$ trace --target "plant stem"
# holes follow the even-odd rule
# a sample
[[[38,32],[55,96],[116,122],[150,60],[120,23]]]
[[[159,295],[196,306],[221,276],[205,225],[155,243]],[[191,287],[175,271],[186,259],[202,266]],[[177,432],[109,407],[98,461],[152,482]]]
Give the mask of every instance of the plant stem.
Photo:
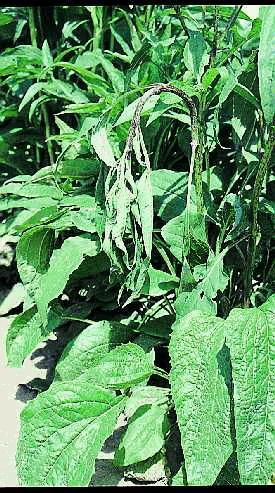
[[[29,26],[31,41],[32,46],[36,48],[37,48],[37,32],[35,24],[34,9],[34,7],[29,7]]]
[[[45,132],[47,143],[47,149],[49,157],[50,164],[53,165],[54,163],[54,155],[52,142],[48,140],[51,134],[49,117],[46,105],[47,104],[43,103],[41,105],[43,119],[44,119],[45,128]],[[37,29],[35,25],[34,7],[29,7],[29,27],[32,46],[36,48],[38,47],[37,42]],[[39,93],[39,97],[41,95],[40,91]]]
[[[210,61],[209,63],[210,67],[213,67],[215,60],[217,51],[218,37],[218,27],[219,11],[219,7],[220,6],[216,5],[214,7],[214,36],[212,49],[210,55]]]
[[[248,255],[245,281],[244,306],[248,307],[250,303],[250,297],[252,289],[252,281],[255,262],[256,246],[258,231],[258,217],[259,199],[263,184],[268,168],[275,142],[275,127],[272,127],[266,144],[264,153],[259,163],[254,186],[251,204],[251,222],[250,237],[248,243]]]
[[[133,118],[131,124],[124,151],[125,158],[129,161],[131,155],[135,134],[140,122],[141,112],[145,104],[150,97],[165,92],[170,92],[179,96],[186,104],[189,110],[191,118],[191,129],[192,141],[191,143],[193,160],[192,167],[194,167],[197,208],[198,212],[201,212],[203,208],[202,199],[202,181],[201,158],[201,151],[199,143],[199,133],[197,109],[192,99],[182,90],[172,85],[168,84],[157,83],[152,85],[150,89],[142,96],[138,104]]]

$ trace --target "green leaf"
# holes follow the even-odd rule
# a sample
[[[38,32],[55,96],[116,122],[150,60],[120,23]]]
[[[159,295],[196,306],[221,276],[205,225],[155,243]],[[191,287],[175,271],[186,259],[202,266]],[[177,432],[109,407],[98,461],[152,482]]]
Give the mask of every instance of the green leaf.
[[[50,207],[46,207],[40,210],[28,217],[26,221],[23,222],[17,226],[15,226],[16,231],[21,232],[33,227],[38,226],[45,224],[50,228],[52,224],[48,224],[55,220],[63,215],[65,211],[60,210],[57,206],[52,206]]]
[[[171,486],[187,486],[186,473],[184,469],[184,466],[182,466],[178,471],[171,479]]]
[[[58,167],[57,172],[58,176],[75,179],[83,179],[93,177],[97,177],[99,172],[100,165],[98,160],[92,159],[85,159],[79,158],[77,159],[69,159],[61,161]]]
[[[127,429],[121,440],[115,455],[114,461],[115,465],[125,466],[148,459],[158,452],[164,444],[165,438],[169,428],[169,423],[167,415],[167,404],[157,405],[155,404],[151,405],[145,404],[140,406],[130,419]]]
[[[90,89],[96,94],[100,96],[107,97],[109,96],[109,87],[104,78],[98,75],[91,71],[72,63],[66,62],[55,63],[52,67],[59,66],[74,72],[83,80],[88,84]],[[90,101],[85,98],[85,101],[78,101],[79,103],[83,102],[85,103]],[[77,101],[72,101],[75,102]]]
[[[170,315],[163,315],[165,316],[160,316],[154,319],[154,318],[150,319],[149,317],[149,320],[138,327],[139,331],[148,335],[159,338],[168,339],[171,331],[171,325],[174,321],[174,317]]]
[[[116,68],[114,66],[110,60],[109,60],[105,57],[100,49],[96,49],[98,50],[94,50],[92,54],[94,59],[101,64],[103,68],[107,74],[112,83],[114,90],[119,93],[123,93],[124,89],[124,78],[122,72]]]
[[[153,223],[153,200],[151,180],[151,174],[150,170],[146,169],[140,178],[137,183],[137,198],[140,216],[143,239],[146,255],[151,258],[152,243]]]
[[[16,458],[19,478],[22,485],[29,486],[88,486],[95,469],[95,460],[105,441],[112,433],[115,427],[117,419],[124,406],[126,398],[121,396],[115,396],[112,392],[93,386],[88,382],[80,381],[77,386],[72,382],[53,383],[48,391],[40,393],[36,399],[28,403],[21,414],[21,427]]]
[[[61,320],[61,315],[53,307],[48,314],[48,321],[46,327],[43,327],[40,317],[35,306],[33,306],[17,316],[12,322],[8,330],[6,341],[6,351],[9,366],[18,368],[21,367],[26,357],[29,356],[39,343],[48,337],[48,336],[59,324]]]
[[[212,300],[208,298],[204,295],[202,296],[199,289],[195,288],[190,292],[183,292],[178,296],[176,300],[175,305],[176,312],[178,316],[183,317],[194,310],[199,310],[204,313],[214,315],[216,315],[216,304]]]
[[[210,300],[216,296],[218,290],[220,290],[222,293],[228,284],[229,278],[223,271],[223,258],[227,251],[228,250],[223,250],[219,255],[215,255],[211,250],[210,252],[206,264],[200,265],[195,266],[194,271],[194,276],[197,281],[201,280],[197,287],[197,291],[204,294]]]
[[[149,378],[153,372],[153,367],[150,361],[150,352],[147,357],[145,352],[139,345],[132,343],[120,345],[105,355],[98,364],[93,367],[92,370],[87,373],[87,377],[96,383],[96,384],[111,388],[120,389],[128,388]]]
[[[221,319],[196,310],[188,314],[184,318],[178,317],[174,325],[169,348],[169,352],[171,360],[171,368],[170,377],[172,394],[175,405],[180,432],[188,483],[190,485],[212,485],[224,464],[232,452],[232,448],[230,432],[230,400],[227,387],[218,364],[217,355],[224,345],[225,333],[225,322]]]
[[[42,46],[42,57],[43,65],[46,67],[48,67],[52,65],[53,63],[53,57],[52,57],[48,42],[46,39],[45,39]]]
[[[179,280],[177,277],[162,271],[154,268],[150,265],[147,272],[144,284],[141,290],[141,294],[146,294],[150,296],[161,296],[166,293],[178,286]]]
[[[105,128],[101,128],[99,131],[94,134],[91,138],[91,144],[93,147],[99,158],[108,166],[112,167],[116,166],[116,160],[113,153],[111,146],[108,140],[107,134]]]
[[[226,321],[227,328],[226,339],[230,349],[234,387],[234,406],[238,464],[242,484],[253,484],[266,485],[270,479],[274,468],[275,447],[274,438],[274,417],[275,395],[274,375],[275,367],[275,323],[274,319],[275,309],[275,295],[272,295],[265,303],[258,308],[241,309],[237,308],[231,311]]]
[[[20,112],[31,100],[34,97],[44,88],[45,84],[44,82],[36,82],[29,87],[22,100],[19,106],[18,111]]]
[[[59,204],[61,206],[73,206],[81,208],[91,208],[93,209],[95,205],[95,199],[93,196],[85,194],[77,194],[79,195],[71,196],[67,196],[62,199]]]
[[[143,386],[134,388],[130,397],[127,402],[125,407],[124,412],[128,419],[136,412],[139,407],[146,405],[155,405],[168,402],[168,396],[169,390],[164,388],[147,385],[148,386]]]
[[[0,204],[0,211],[4,211],[10,209],[16,208],[33,209],[40,209],[40,208],[53,206],[57,204],[57,201],[49,197],[40,197],[38,198],[9,198],[1,199]]]
[[[12,194],[20,196],[29,198],[34,197],[50,197],[54,199],[62,199],[63,193],[56,187],[48,185],[27,183],[28,184],[14,183],[10,183],[3,185],[0,189],[0,194]]]
[[[197,81],[199,83],[203,73],[205,65],[207,65],[209,59],[209,55],[207,53],[207,47],[202,34],[198,31],[193,32],[191,30],[189,33],[189,39],[186,43],[184,50],[183,57],[184,62],[188,70],[193,74]]]
[[[41,276],[46,272],[49,265],[49,262],[53,248],[54,238],[54,231],[50,229],[42,227],[38,227],[24,233],[17,244],[16,253],[17,268],[21,279],[27,291],[31,297],[34,297],[38,288]]]
[[[182,214],[170,220],[167,224],[162,227],[161,233],[164,239],[169,246],[172,253],[181,263],[183,261],[183,257],[189,254],[190,258],[194,259],[196,263],[206,255],[208,251],[208,244],[205,227],[205,222],[204,215],[191,209],[185,209]]]
[[[66,346],[59,360],[55,370],[55,375],[62,380],[73,380],[94,366],[108,353],[115,347],[120,344],[128,341],[131,333],[130,329],[126,326],[117,322],[100,321],[88,326],[84,330]]]
[[[115,127],[124,123],[132,120],[134,116],[135,111],[139,103],[142,96],[141,97],[137,99],[128,105],[123,111],[116,122],[113,126]],[[147,100],[142,109],[141,114],[142,115],[152,110],[157,102],[160,96],[158,95],[154,95]]]
[[[259,91],[260,91],[261,103],[265,119],[267,124],[271,124],[274,118],[275,104],[275,57],[274,52],[275,34],[274,30],[275,18],[275,14],[274,7],[271,5],[261,6],[260,15],[262,18],[262,23],[260,37],[258,61]]]
[[[165,221],[167,221],[182,213],[186,203],[188,172],[177,172],[165,169],[153,170],[151,174],[151,178],[154,200],[154,208],[157,214]]]
[[[46,323],[47,305],[61,294],[67,283],[71,274],[79,267],[85,256],[95,256],[100,250],[100,246],[99,241],[79,236],[71,237],[65,240],[59,249],[54,250],[50,260],[49,268],[42,277],[40,281],[39,291],[36,294],[35,298],[40,316],[44,324]]]

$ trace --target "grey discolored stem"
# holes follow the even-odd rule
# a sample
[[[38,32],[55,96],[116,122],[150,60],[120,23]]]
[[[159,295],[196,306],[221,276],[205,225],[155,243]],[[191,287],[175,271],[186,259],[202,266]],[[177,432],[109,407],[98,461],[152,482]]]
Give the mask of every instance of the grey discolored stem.
[[[191,98],[182,90],[170,84],[157,83],[152,85],[148,91],[142,96],[137,106],[130,128],[124,151],[124,155],[127,161],[130,159],[133,146],[133,142],[136,132],[137,127],[139,126],[141,114],[143,108],[148,99],[153,96],[165,92],[169,92],[177,95],[182,99],[189,109],[191,120],[191,131],[192,139],[191,143],[192,153],[194,157],[195,168],[195,184],[197,199],[197,207],[198,211],[202,211],[202,188],[201,165],[200,155],[199,148],[199,139],[198,118],[196,106]]]

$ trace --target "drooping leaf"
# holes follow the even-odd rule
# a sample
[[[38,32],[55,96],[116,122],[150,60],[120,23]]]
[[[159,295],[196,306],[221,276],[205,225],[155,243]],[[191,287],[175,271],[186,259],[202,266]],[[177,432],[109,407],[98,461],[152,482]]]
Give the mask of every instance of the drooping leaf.
[[[152,243],[153,223],[153,200],[151,180],[151,173],[149,169],[146,169],[138,181],[137,186],[137,198],[141,223],[143,239],[146,255],[147,253],[148,258],[151,258]]]
[[[117,322],[100,321],[88,326],[74,339],[66,346],[59,360],[55,370],[55,375],[62,380],[72,380],[93,367],[111,350],[119,344],[127,342],[130,337],[130,329],[126,326]]]
[[[129,421],[127,429],[121,440],[115,455],[114,464],[121,466],[125,466],[145,460],[157,453],[162,448],[167,433],[169,429],[169,423],[167,415],[167,404],[158,405],[156,404],[144,404],[138,408]]]
[[[91,386],[89,382],[79,381],[77,386],[72,382],[62,382],[54,383],[48,391],[40,393],[36,399],[28,403],[21,414],[21,427],[16,458],[19,478],[21,485],[30,486],[88,486],[95,469],[95,460],[104,442],[112,433],[115,427],[117,419],[126,401],[126,397],[116,396],[111,392],[95,386]]]
[[[238,464],[242,484],[253,484],[266,485],[270,479],[274,468],[275,447],[274,438],[274,417],[275,395],[274,375],[275,365],[275,295],[272,295],[265,303],[258,308],[250,308],[246,309],[236,308],[231,311],[226,321],[227,328],[226,335],[227,343],[230,349],[234,387],[234,406]]]
[[[258,61],[259,89],[260,91],[261,103],[264,115],[267,124],[271,124],[274,116],[275,106],[275,58],[274,51],[275,35],[274,31],[275,15],[274,9],[271,5],[261,6],[260,15],[262,19],[262,23],[261,28]]]
[[[50,259],[49,267],[40,280],[39,286],[39,290],[36,294],[35,298],[40,316],[44,324],[46,323],[46,316],[48,305],[51,301],[58,297],[62,292],[68,281],[71,274],[79,267],[85,256],[95,256],[100,250],[100,245],[97,239],[91,239],[79,236],[71,237],[65,240],[59,249],[55,249]]]
[[[196,310],[182,318],[178,317],[173,327],[169,349],[171,361],[171,368],[170,377],[172,394],[175,405],[180,432],[188,483],[190,485],[212,485],[224,464],[233,451],[230,433],[230,400],[227,387],[218,364],[217,355],[223,346],[225,337],[225,322],[221,319]]]

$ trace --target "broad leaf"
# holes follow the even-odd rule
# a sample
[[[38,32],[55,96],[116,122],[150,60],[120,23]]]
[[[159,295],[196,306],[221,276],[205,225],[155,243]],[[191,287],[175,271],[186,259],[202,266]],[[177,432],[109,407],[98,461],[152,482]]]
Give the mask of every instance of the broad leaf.
[[[34,297],[38,288],[41,276],[47,271],[51,254],[53,249],[54,233],[51,229],[41,227],[37,227],[30,230],[23,234],[17,245],[16,252],[16,258],[18,271],[21,279],[26,289],[30,296]]]
[[[171,251],[176,258],[182,263],[184,256],[189,255],[193,263],[198,263],[200,259],[204,258],[208,251],[208,244],[205,227],[205,223],[204,214],[198,213],[191,209],[185,209],[183,213],[171,220],[162,228],[161,233],[164,239],[169,246]]]
[[[114,464],[121,466],[124,466],[145,460],[157,453],[161,449],[164,444],[165,438],[169,428],[169,423],[167,415],[167,404],[158,405],[156,404],[145,404],[140,406],[130,419],[128,425],[126,432],[122,438],[115,454]]]
[[[14,194],[18,196],[26,197],[30,198],[31,197],[50,197],[54,199],[61,199],[63,196],[62,192],[57,188],[53,186],[40,184],[30,183],[25,184],[19,183],[9,183],[4,185],[0,189],[0,194]]]
[[[172,394],[175,405],[180,432],[188,483],[190,485],[212,485],[224,464],[232,452],[232,448],[230,432],[230,401],[227,386],[218,363],[217,355],[223,347],[225,336],[225,323],[222,319],[197,311],[193,311],[182,318],[178,317],[174,325],[169,348],[169,352],[171,360],[171,368],[170,377]]]
[[[196,280],[200,282],[197,287],[197,291],[204,294],[210,300],[216,296],[218,290],[223,292],[227,285],[229,280],[228,276],[223,272],[223,260],[226,250],[223,250],[220,254],[216,256],[211,251],[206,264],[202,265],[195,266],[194,271],[194,276]]]
[[[150,352],[147,356],[145,352],[139,345],[132,343],[120,345],[105,355],[87,374],[86,378],[95,382],[96,384],[111,388],[120,389],[128,388],[146,380],[150,377],[153,372],[153,366],[150,360]]]
[[[45,325],[47,319],[46,317],[48,305],[49,303],[61,294],[67,283],[71,274],[79,267],[85,256],[95,256],[100,250],[99,241],[77,236],[65,240],[59,249],[54,250],[50,260],[49,268],[40,280],[39,290],[36,294],[35,298],[40,316]]]
[[[111,435],[115,427],[117,419],[124,406],[126,398],[121,396],[115,396],[112,392],[93,386],[88,382],[80,381],[77,386],[72,382],[54,383],[48,391],[40,393],[36,399],[28,403],[21,414],[21,428],[17,451],[17,466],[21,485],[30,486],[88,486],[95,469],[95,460],[106,439]]]
[[[177,172],[164,169],[152,170],[151,177],[154,200],[154,208],[159,216],[165,221],[167,221],[177,216],[183,212],[185,206],[186,200],[187,189],[188,173],[184,172]]]
[[[146,405],[155,405],[168,402],[168,396],[169,390],[164,388],[152,386],[148,385],[150,386],[146,386],[138,387],[134,388],[130,397],[127,402],[125,407],[124,412],[128,419],[136,412],[139,407]]]
[[[6,341],[6,350],[8,362],[8,365],[12,367],[21,367],[26,357],[30,355],[31,353],[41,341],[45,340],[52,331],[57,328],[62,318],[59,312],[52,307],[48,314],[48,321],[46,326],[44,328],[36,308],[33,306],[17,316],[12,322],[8,330]]]
[[[105,128],[102,128],[92,136],[91,140],[91,144],[93,147],[99,158],[108,166],[113,167],[116,165],[116,161],[110,144],[108,140],[107,135]]]
[[[274,434],[275,384],[274,386],[275,356],[275,295],[273,295],[259,308],[242,309],[238,308],[232,310],[226,321],[227,327],[227,343],[230,349],[234,387],[234,406],[237,447],[238,465],[242,484],[264,485],[268,483],[274,470],[275,445]]]
[[[204,294],[202,296],[198,287],[189,292],[184,292],[180,293],[176,300],[175,305],[176,312],[178,316],[183,317],[194,310],[199,310],[204,313],[214,315],[216,315],[216,305],[211,299],[207,298]]]
[[[166,293],[178,286],[179,280],[177,277],[162,271],[154,268],[150,265],[146,275],[145,281],[141,291],[142,294],[146,294],[150,296],[161,296]]]
[[[100,321],[88,326],[74,339],[66,346],[59,360],[55,370],[55,378],[63,380],[72,380],[93,367],[109,352],[116,346],[129,340],[130,335],[130,331],[128,327],[117,322]]]
[[[207,53],[207,47],[203,35],[198,31],[193,32],[191,30],[189,34],[189,39],[186,44],[184,49],[183,58],[185,64],[187,68],[193,75],[197,82],[200,82],[201,77],[203,74],[204,66],[208,63],[209,57]]]

